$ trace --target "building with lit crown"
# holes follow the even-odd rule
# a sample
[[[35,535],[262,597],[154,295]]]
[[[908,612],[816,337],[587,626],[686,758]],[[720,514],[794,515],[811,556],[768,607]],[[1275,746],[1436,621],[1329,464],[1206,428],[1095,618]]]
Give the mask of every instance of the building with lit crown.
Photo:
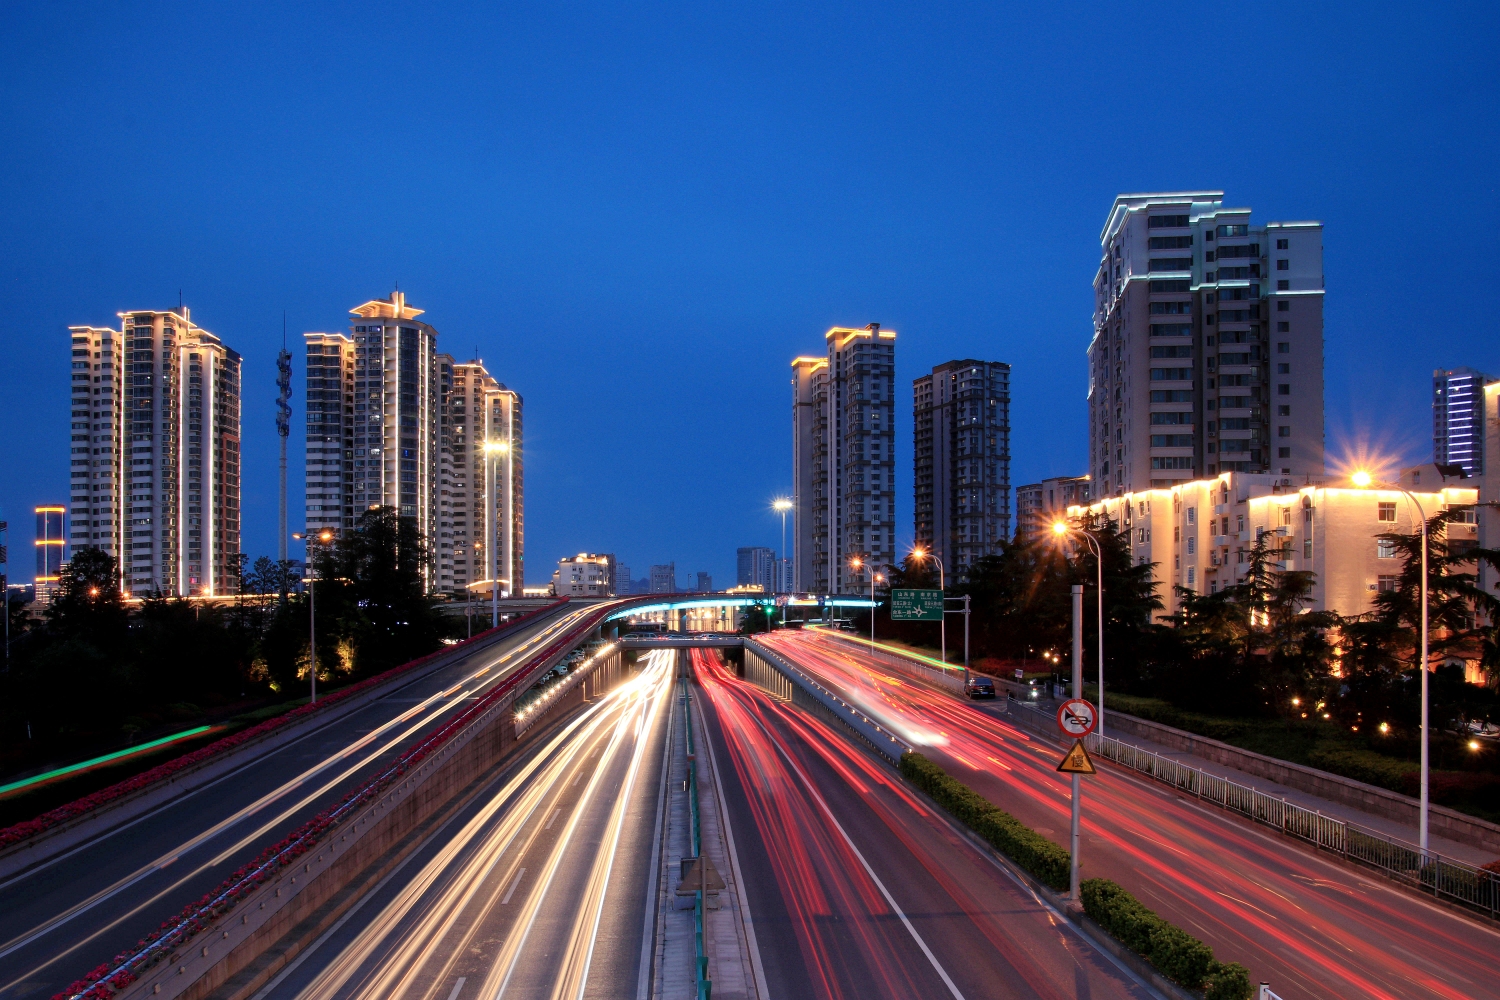
[[[490,375],[481,359],[458,363],[443,355],[440,362],[452,373],[445,381],[443,453],[447,457],[439,505],[440,554],[447,569],[438,589],[445,592],[490,591],[494,577],[498,574],[501,596],[520,595],[524,586],[524,475],[522,447],[522,398]]]
[[[609,597],[615,594],[613,581],[615,570],[613,555],[581,553],[576,556],[560,559],[552,578],[553,595],[560,597]]]
[[[1291,481],[1324,473],[1322,225],[1316,222],[1251,224],[1249,209],[1224,207],[1222,191],[1119,195],[1101,232],[1101,258],[1094,282],[1093,338],[1088,349],[1090,465],[1095,497],[1169,487],[1227,472],[1278,475]]]
[[[872,323],[862,329],[834,327],[825,333],[826,355],[794,358],[792,423],[795,520],[793,591],[823,594],[857,593],[868,586],[868,568],[851,569],[854,558],[879,571],[895,563],[894,402],[894,356],[896,333]]]
[[[73,373],[71,405],[71,549],[94,546],[118,558],[122,591],[138,595],[215,596],[237,594],[240,536],[241,360],[239,354],[191,321],[188,308],[174,310],[121,312],[121,330],[83,326],[70,327]]]

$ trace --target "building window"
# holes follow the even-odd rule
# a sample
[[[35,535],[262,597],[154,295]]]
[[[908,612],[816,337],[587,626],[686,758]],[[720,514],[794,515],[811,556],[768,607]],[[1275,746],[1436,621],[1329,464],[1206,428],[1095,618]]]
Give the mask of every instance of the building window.
[[[1278,342],[1277,347],[1277,352],[1283,354],[1289,353],[1290,349],[1290,342]]]
[[[1278,374],[1289,374],[1289,363],[1279,363],[1277,366]]]
[[[1397,504],[1394,502],[1378,502],[1378,521],[1393,523],[1396,521],[1396,512]]]
[[[1285,250],[1289,249],[1289,239],[1276,239],[1276,249],[1281,250]]]
[[[1278,450],[1278,458],[1291,458],[1291,451],[1290,447],[1280,447]]]
[[[1187,571],[1187,586],[1191,587],[1195,586],[1195,567],[1189,567]]]
[[[1277,332],[1288,333],[1290,328],[1289,322],[1285,321],[1279,321],[1277,324]]]
[[[1279,395],[1290,395],[1290,384],[1278,384],[1277,390]]]
[[[1290,405],[1278,405],[1278,416],[1289,417],[1290,415]]]
[[[1278,427],[1278,436],[1280,437],[1287,438],[1291,436],[1291,427],[1288,425],[1282,425]]]
[[[1289,260],[1284,258],[1276,260],[1276,270],[1283,271],[1289,270]]]
[[[1190,536],[1187,538],[1186,549],[1187,553],[1191,555],[1196,553],[1196,536]]]
[[[1277,284],[1277,291],[1285,291],[1289,290],[1289,280],[1285,279],[1278,279]]]
[[[1281,300],[1276,303],[1277,311],[1282,312],[1288,312],[1290,304],[1289,301]]]
[[[1378,592],[1385,593],[1395,593],[1399,588],[1399,576],[1395,575],[1380,575],[1377,579],[1377,583],[1376,588]]]

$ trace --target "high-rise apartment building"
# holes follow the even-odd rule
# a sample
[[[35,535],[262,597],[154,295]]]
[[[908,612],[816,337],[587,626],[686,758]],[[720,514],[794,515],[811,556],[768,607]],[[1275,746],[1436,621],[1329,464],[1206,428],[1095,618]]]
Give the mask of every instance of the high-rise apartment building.
[[[675,576],[675,561],[667,564],[659,564],[650,566],[649,587],[649,593],[677,593],[677,588]]]
[[[1224,207],[1221,191],[1119,195],[1101,233],[1102,258],[1095,280],[1094,334],[1089,350],[1090,467],[1096,499],[1233,472],[1291,477],[1320,476],[1324,471],[1322,225],[1316,222],[1251,224],[1249,209]]]
[[[736,584],[740,586],[760,586],[766,594],[775,592],[778,583],[775,553],[768,547],[739,547],[737,551],[737,561]]]
[[[456,364],[444,356],[444,368],[451,368],[451,378],[445,379],[443,452],[450,458],[440,501],[440,551],[451,561],[451,578],[441,581],[438,589],[451,592],[480,587],[487,591],[497,574],[502,597],[521,593],[524,585],[524,557],[522,421],[522,398],[490,375],[481,359]]]
[[[524,579],[521,398],[488,374],[481,360],[460,363],[437,352],[437,333],[399,291],[351,309],[350,333],[307,333],[307,530],[352,528],[363,510],[385,506],[412,520],[427,544],[426,581],[431,592],[459,592],[482,585],[487,593],[492,570],[499,573],[501,596],[521,592]]]
[[[1434,433],[1434,462],[1438,465],[1456,465],[1463,469],[1466,478],[1478,478],[1484,474],[1485,421],[1483,404],[1485,385],[1493,381],[1490,377],[1472,368],[1437,370],[1433,373],[1434,392],[1433,411]]]
[[[1024,544],[1044,535],[1053,521],[1066,516],[1067,509],[1072,506],[1089,504],[1091,497],[1091,479],[1087,476],[1049,478],[1038,483],[1021,486],[1016,488],[1016,507],[1017,519],[1016,540]]]
[[[976,560],[999,553],[1001,544],[1010,539],[1009,364],[968,359],[945,362],[913,382],[914,497],[915,542],[937,555],[950,577],[959,579]]]
[[[894,404],[894,331],[883,330],[877,322],[860,329],[835,327],[826,332],[826,356],[800,357],[792,361],[794,494],[795,511],[794,590],[822,594],[854,593],[866,586],[868,569],[851,570],[850,562],[858,556],[864,567],[887,568],[895,561]]]
[[[67,509],[60,505],[41,505],[34,508],[36,519],[35,549],[36,561],[34,580],[34,591],[36,599],[49,604],[60,583],[62,565],[68,557],[64,523]]]
[[[241,358],[212,334],[192,324],[187,307],[176,310],[121,312],[122,329],[70,327],[74,369],[72,400],[72,547],[97,546],[118,558],[122,588],[128,592],[185,596],[236,594],[240,545],[240,432]]]
[[[633,582],[631,578],[630,569],[627,565],[617,564],[614,568],[615,578],[613,584],[613,592],[618,596],[628,596],[633,593]]]

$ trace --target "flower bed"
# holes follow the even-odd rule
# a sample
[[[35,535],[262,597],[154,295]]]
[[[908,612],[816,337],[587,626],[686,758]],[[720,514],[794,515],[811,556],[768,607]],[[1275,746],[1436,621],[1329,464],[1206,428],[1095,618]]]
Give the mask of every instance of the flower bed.
[[[439,655],[450,652],[456,647],[448,647],[334,692],[320,701],[299,707],[191,752],[175,758],[110,786],[55,808],[34,818],[0,829],[0,851],[55,827],[81,818],[102,807],[192,768],[311,714],[325,710],[330,706],[424,664]],[[500,628],[508,630],[556,607],[555,603],[520,616]],[[467,642],[482,638],[489,633],[482,633]]]
[[[441,747],[521,683],[527,671],[521,670],[401,755],[391,767],[358,790],[348,793],[337,806],[318,814],[287,837],[265,849],[255,860],[233,872],[219,887],[189,905],[135,945],[54,995],[51,1000],[109,1000],[139,977],[140,973],[160,962],[248,895],[316,846],[331,826],[380,796],[391,785]],[[532,660],[544,660],[575,642],[598,622],[593,617],[548,647]],[[397,669],[407,669],[421,660]]]

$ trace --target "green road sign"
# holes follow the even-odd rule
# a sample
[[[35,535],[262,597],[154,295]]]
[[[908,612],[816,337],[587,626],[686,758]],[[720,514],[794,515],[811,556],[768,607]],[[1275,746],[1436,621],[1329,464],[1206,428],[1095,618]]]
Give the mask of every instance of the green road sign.
[[[894,620],[942,621],[943,615],[943,592],[935,589],[892,589],[891,594],[890,616]]]

